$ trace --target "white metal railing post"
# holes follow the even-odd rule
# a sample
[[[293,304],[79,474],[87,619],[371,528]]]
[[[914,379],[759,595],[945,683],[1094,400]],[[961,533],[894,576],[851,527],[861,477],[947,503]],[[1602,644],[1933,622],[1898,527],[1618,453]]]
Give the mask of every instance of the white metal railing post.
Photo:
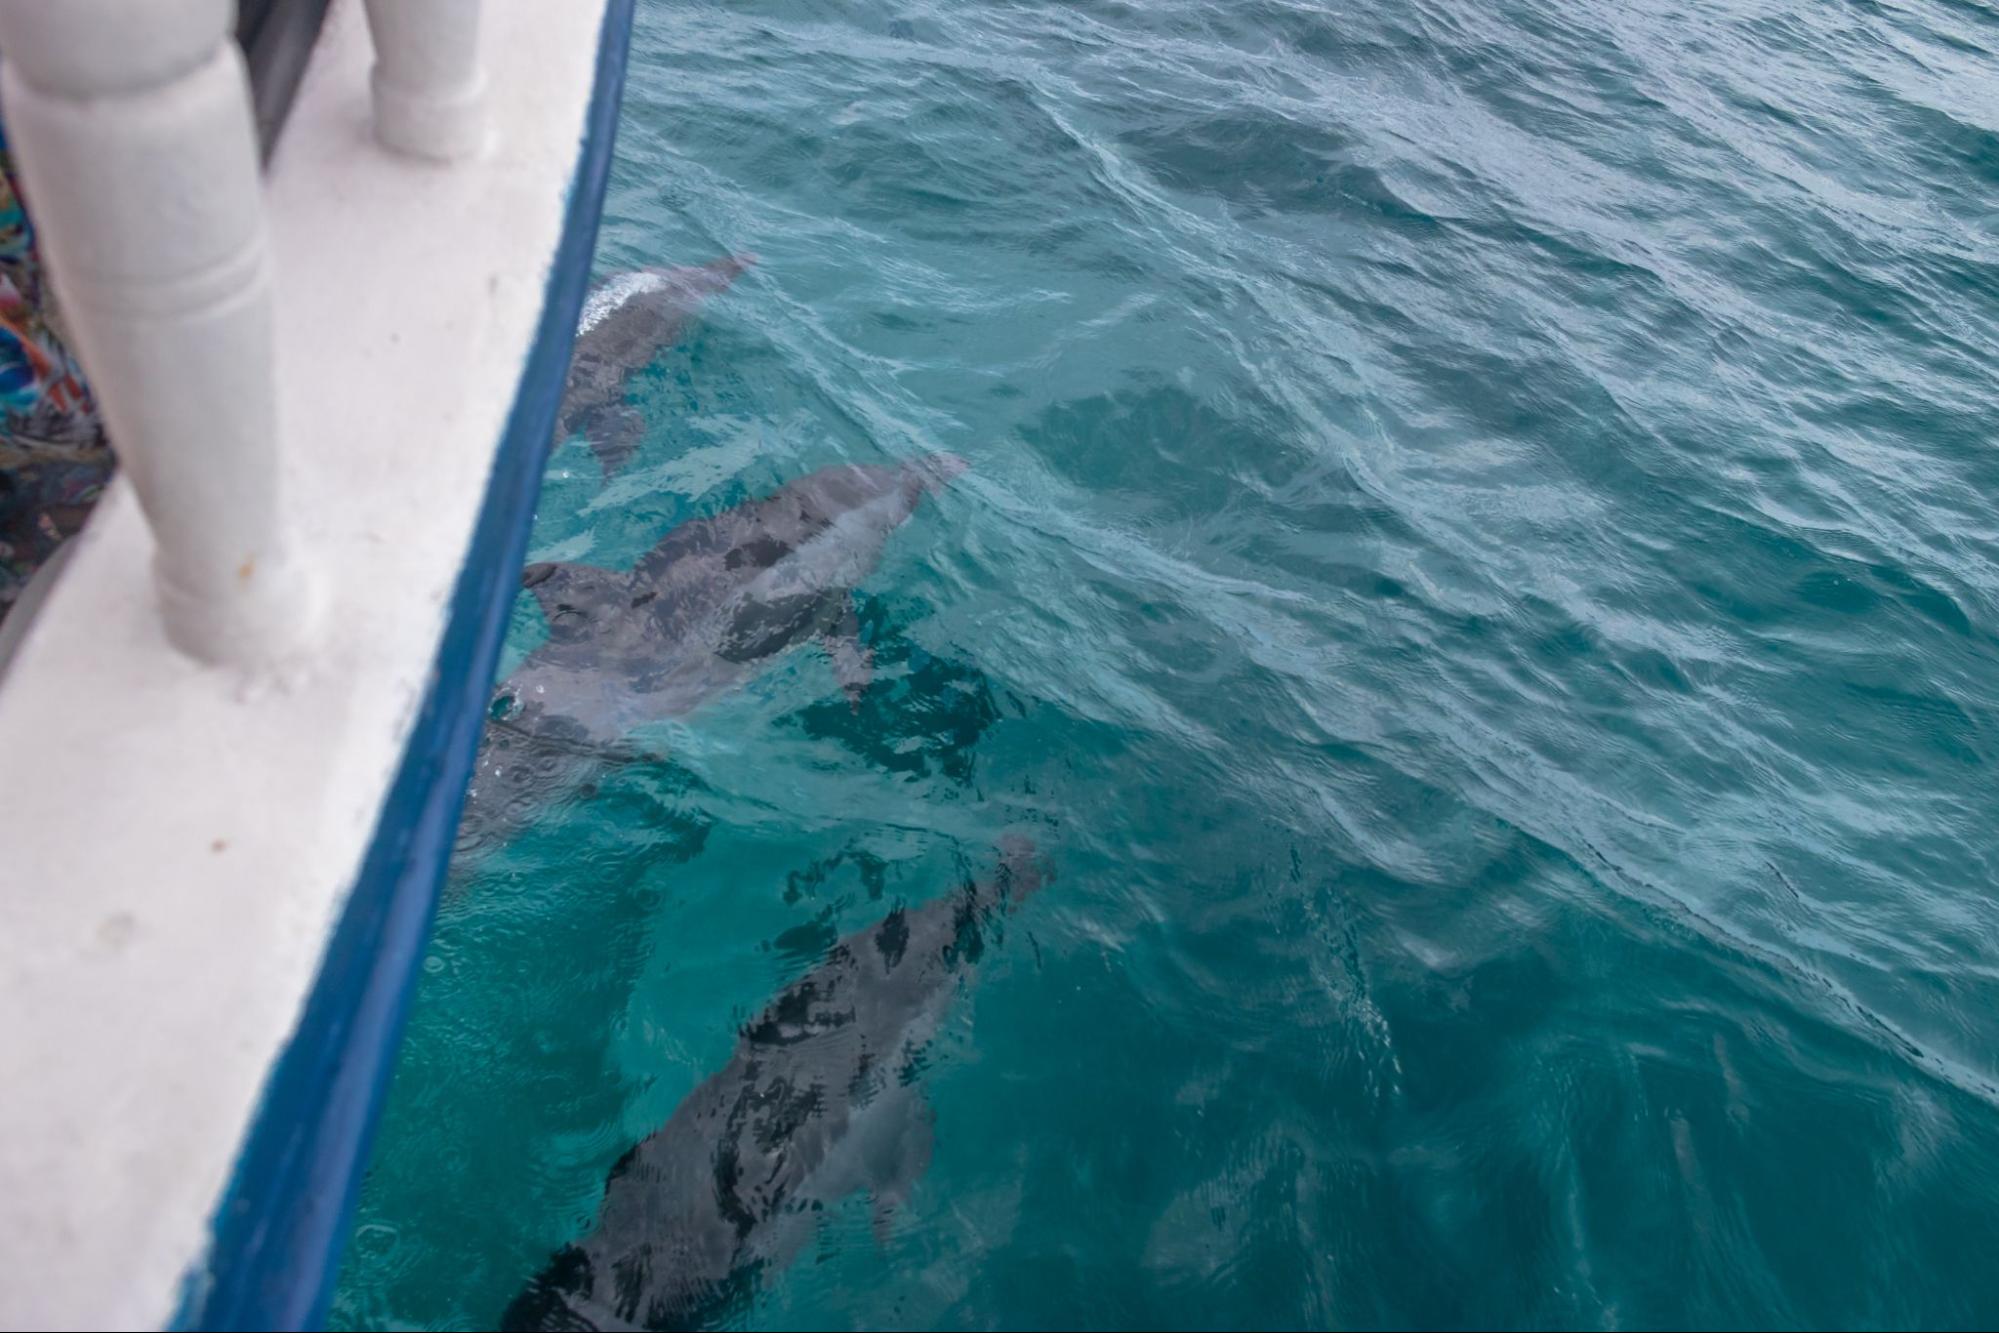
[[[230,33],[235,7],[229,0],[0,0],[0,106],[53,285],[123,469],[132,482],[156,541],[155,572],[166,631],[176,647],[204,661],[254,665],[291,648],[309,620],[306,581],[280,513],[271,273],[246,73]]]
[[[484,83],[476,51],[480,0],[367,0],[366,8],[376,56],[371,82],[375,133],[379,141],[395,151],[445,162],[475,153],[483,146],[486,129],[483,109]]]

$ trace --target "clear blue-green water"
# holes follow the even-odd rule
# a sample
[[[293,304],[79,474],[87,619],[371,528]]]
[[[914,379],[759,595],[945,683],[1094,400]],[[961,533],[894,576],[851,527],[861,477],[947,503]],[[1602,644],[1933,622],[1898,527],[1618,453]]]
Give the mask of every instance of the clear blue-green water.
[[[642,4],[598,268],[761,255],[635,388],[650,425],[637,461],[606,488],[580,442],[553,456],[536,555],[626,566],[668,529],[830,464],[953,449],[972,469],[894,535],[859,599],[877,678],[853,711],[818,648],[789,652],[736,692],[641,737],[650,749],[461,878],[444,907],[336,1299],[341,1326],[486,1327],[556,1248],[588,1231],[610,1166],[730,1056],[737,1027],[843,933],[978,874],[1003,830],[1029,828],[1059,875],[991,951],[924,1061],[936,1156],[881,1245],[862,1205],[830,1211],[803,1252],[724,1317],[740,1327],[1987,1326],[1999,1318],[1999,449],[1999,14],[1960,0],[1435,0],[1374,4],[1265,0]],[[546,633],[524,603],[515,656]]]

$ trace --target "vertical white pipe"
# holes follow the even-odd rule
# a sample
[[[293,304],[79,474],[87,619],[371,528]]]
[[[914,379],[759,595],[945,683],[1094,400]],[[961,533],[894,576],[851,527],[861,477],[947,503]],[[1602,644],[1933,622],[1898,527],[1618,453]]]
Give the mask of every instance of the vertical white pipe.
[[[477,34],[480,0],[367,0],[366,8],[377,59],[372,74],[374,128],[378,140],[395,151],[445,162],[475,153],[483,146],[486,129],[483,110],[484,82],[477,55]]]
[[[280,513],[271,276],[246,73],[229,33],[235,7],[227,0],[0,0],[0,106],[53,285],[120,462],[133,483],[156,540],[155,572],[167,634],[181,650],[206,661],[257,664],[291,647],[308,621],[305,580]]]

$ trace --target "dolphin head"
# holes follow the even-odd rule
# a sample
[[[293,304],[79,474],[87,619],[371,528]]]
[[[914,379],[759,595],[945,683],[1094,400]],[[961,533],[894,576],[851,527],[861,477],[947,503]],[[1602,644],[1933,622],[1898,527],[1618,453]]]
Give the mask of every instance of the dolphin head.
[[[665,320],[609,361],[614,369],[630,370],[629,357],[639,355],[648,360],[659,345],[672,339],[683,319],[699,307],[706,298],[725,291],[744,272],[758,261],[756,255],[745,252],[695,266],[651,266],[615,273],[596,287],[585,300],[578,319],[579,356],[603,358],[604,352],[592,348],[588,336],[616,312],[629,307],[651,311]]]
[[[908,461],[902,465],[905,474],[931,493],[940,491],[955,478],[969,468],[969,462],[960,455],[947,451],[937,451]]]
[[[740,276],[758,262],[758,256],[751,252],[740,252],[697,266],[650,266],[640,271],[660,281],[660,288],[681,300],[696,300],[725,291]]]
[[[1052,870],[1034,842],[1022,833],[1008,833],[999,838],[997,845],[998,861],[992,880],[998,901],[1009,911],[1014,910],[1054,878]]]
[[[808,533],[844,514],[867,514],[866,526],[880,536],[912,516],[924,497],[938,492],[967,467],[965,460],[950,453],[931,453],[893,464],[852,464],[827,467],[787,484],[779,493],[771,520],[776,527],[776,513],[795,511]]]
[[[903,502],[905,518],[925,496],[938,493],[970,465],[960,455],[939,451],[886,465],[856,465],[826,469],[801,480],[804,484],[813,485],[835,511],[860,508],[881,497],[895,496]]]

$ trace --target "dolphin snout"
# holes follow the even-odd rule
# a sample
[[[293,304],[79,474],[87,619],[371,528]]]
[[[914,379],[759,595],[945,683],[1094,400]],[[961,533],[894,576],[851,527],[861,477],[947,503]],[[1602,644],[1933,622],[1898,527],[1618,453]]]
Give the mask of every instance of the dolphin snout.
[[[996,876],[1010,908],[1015,908],[1054,878],[1053,870],[1033,840],[1020,832],[1008,832],[999,838],[997,844],[999,859]]]
[[[935,492],[970,467],[969,462],[961,456],[947,451],[938,451],[910,460],[906,466],[910,473],[922,481],[928,490]]]
[[[712,295],[724,291],[741,275],[759,262],[759,256],[755,252],[741,251],[695,266],[649,266],[642,271],[663,280],[667,286],[698,296]]]

